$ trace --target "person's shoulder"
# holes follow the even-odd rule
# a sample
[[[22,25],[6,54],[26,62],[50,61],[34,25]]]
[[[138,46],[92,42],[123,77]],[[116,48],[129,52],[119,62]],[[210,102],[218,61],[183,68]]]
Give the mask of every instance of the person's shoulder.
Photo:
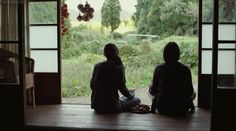
[[[166,64],[164,63],[160,64],[158,64],[155,69],[155,72],[158,72],[166,68]]]
[[[106,62],[104,61],[102,62],[97,62],[99,63],[95,64],[95,67],[100,67],[104,65],[105,65]]]
[[[180,62],[178,62],[178,65],[184,69],[186,70],[190,70],[190,67]]]
[[[164,63],[157,65],[156,68],[164,68],[166,65],[166,63]]]

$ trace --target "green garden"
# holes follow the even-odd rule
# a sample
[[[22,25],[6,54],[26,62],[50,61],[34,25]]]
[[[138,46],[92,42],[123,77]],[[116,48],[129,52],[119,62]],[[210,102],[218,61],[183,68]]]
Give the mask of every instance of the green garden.
[[[163,62],[162,55],[163,48],[167,42],[174,41],[179,44],[181,51],[181,56],[180,61],[190,67],[192,71],[193,84],[197,83],[198,53],[198,0],[129,0],[135,3],[134,7],[135,11],[128,17],[122,18],[128,12],[122,13],[125,9],[121,5],[122,0],[103,0],[96,3],[103,2],[100,9],[95,9],[94,18],[90,21],[85,22],[81,21],[75,21],[72,13],[66,18],[64,18],[64,27],[67,31],[62,34],[61,39],[62,61],[62,97],[89,96],[91,91],[89,85],[94,65],[98,62],[105,60],[103,53],[103,46],[109,42],[115,43],[120,48],[120,55],[124,63],[126,75],[126,84],[129,89],[148,87],[151,83],[153,72],[156,66]],[[32,5],[29,10],[30,14],[30,19],[34,24],[34,21],[47,20],[52,23],[56,21],[56,7],[52,5],[41,2],[40,4]],[[221,2],[220,10],[223,10],[219,17],[221,22],[230,21],[236,14],[232,12],[233,8],[229,2]],[[203,1],[203,17],[202,21],[209,22],[212,20],[212,0]],[[62,0],[62,5],[68,2],[73,0]],[[154,35],[159,37],[153,38],[149,37]],[[100,18],[96,20],[98,13]],[[73,24],[77,22],[77,26]]]
[[[168,41],[175,41],[179,44],[181,51],[181,61],[190,67],[192,71],[193,82],[196,83],[197,79],[198,52],[197,31],[197,0],[188,1],[170,0],[170,3],[164,0],[151,0],[147,1],[137,0],[136,11],[131,18],[123,21],[120,18],[120,14],[121,8],[118,0],[105,0],[101,10],[102,18],[101,23],[89,22],[81,22],[80,26],[72,27],[69,19],[66,20],[66,25],[70,30],[64,34],[62,41],[62,87],[63,97],[85,96],[89,96],[91,92],[89,85],[94,65],[99,62],[104,60],[103,51],[104,46],[109,42],[115,43],[120,48],[120,55],[124,63],[126,76],[126,83],[128,88],[131,89],[144,87],[148,87],[150,85],[155,67],[159,64],[163,62],[162,53],[163,48]],[[156,38],[150,38],[149,35],[154,35],[159,36]],[[143,34],[147,36],[135,36],[135,34]],[[107,6],[113,6],[111,11]],[[112,17],[114,21],[110,21]]]

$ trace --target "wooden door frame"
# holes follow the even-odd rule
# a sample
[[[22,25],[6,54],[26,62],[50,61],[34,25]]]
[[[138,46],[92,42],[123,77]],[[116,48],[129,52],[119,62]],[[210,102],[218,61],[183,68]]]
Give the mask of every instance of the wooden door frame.
[[[56,2],[57,4],[57,18],[56,23],[50,24],[29,24],[29,28],[31,26],[57,26],[57,48],[30,48],[30,51],[36,51],[34,50],[41,51],[57,51],[57,56],[58,68],[57,72],[36,72],[35,75],[35,87],[36,104],[40,105],[51,104],[61,104],[62,99],[61,96],[61,38],[60,19],[60,8],[61,0],[29,0],[27,4],[35,2]]]
[[[218,88],[218,76],[219,78],[218,71],[218,50],[219,52],[218,44],[223,42],[224,43],[228,43],[235,44],[236,46],[236,40],[219,40],[219,27],[218,27],[220,23],[219,20],[219,0],[214,0],[214,7],[213,28],[213,47],[212,58],[213,56],[212,63],[213,63],[212,70],[212,94],[211,107],[212,105],[211,114],[211,131],[233,130],[235,130],[236,128],[233,118],[234,120],[236,116],[235,109],[236,111],[236,106],[234,101],[236,100],[236,89],[230,88],[226,89]],[[234,21],[235,25],[236,25],[236,24]]]

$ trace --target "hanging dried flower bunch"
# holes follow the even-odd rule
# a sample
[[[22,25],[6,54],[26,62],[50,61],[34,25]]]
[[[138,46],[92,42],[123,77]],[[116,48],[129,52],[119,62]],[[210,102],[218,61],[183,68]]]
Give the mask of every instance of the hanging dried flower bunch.
[[[81,20],[86,21],[88,21],[93,18],[94,9],[90,6],[90,3],[89,5],[87,1],[85,5],[81,4],[80,4],[77,6],[80,12],[84,14],[83,15],[79,14],[79,16],[77,18],[78,21],[83,21]]]
[[[64,33],[68,31],[68,29],[65,24],[65,19],[68,18],[69,15],[67,7],[67,4],[64,3],[61,7],[61,25],[62,35],[66,34]]]

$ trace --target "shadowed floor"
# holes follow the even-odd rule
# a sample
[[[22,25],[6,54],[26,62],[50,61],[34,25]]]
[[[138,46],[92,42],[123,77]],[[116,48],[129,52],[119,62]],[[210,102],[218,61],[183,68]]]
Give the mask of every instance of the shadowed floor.
[[[113,114],[101,115],[97,114],[92,110],[91,110],[89,105],[80,105],[63,104],[59,105],[38,106],[34,109],[30,106],[26,112],[26,125],[31,128],[38,127],[48,127],[61,129],[65,128],[67,130],[102,130],[131,130],[136,131],[138,130],[143,131],[147,130],[164,131],[209,131],[210,123],[210,111],[198,108],[197,108],[195,113],[190,113],[183,117],[178,118],[165,116],[160,114],[150,114],[152,113],[145,114],[125,113]]]

